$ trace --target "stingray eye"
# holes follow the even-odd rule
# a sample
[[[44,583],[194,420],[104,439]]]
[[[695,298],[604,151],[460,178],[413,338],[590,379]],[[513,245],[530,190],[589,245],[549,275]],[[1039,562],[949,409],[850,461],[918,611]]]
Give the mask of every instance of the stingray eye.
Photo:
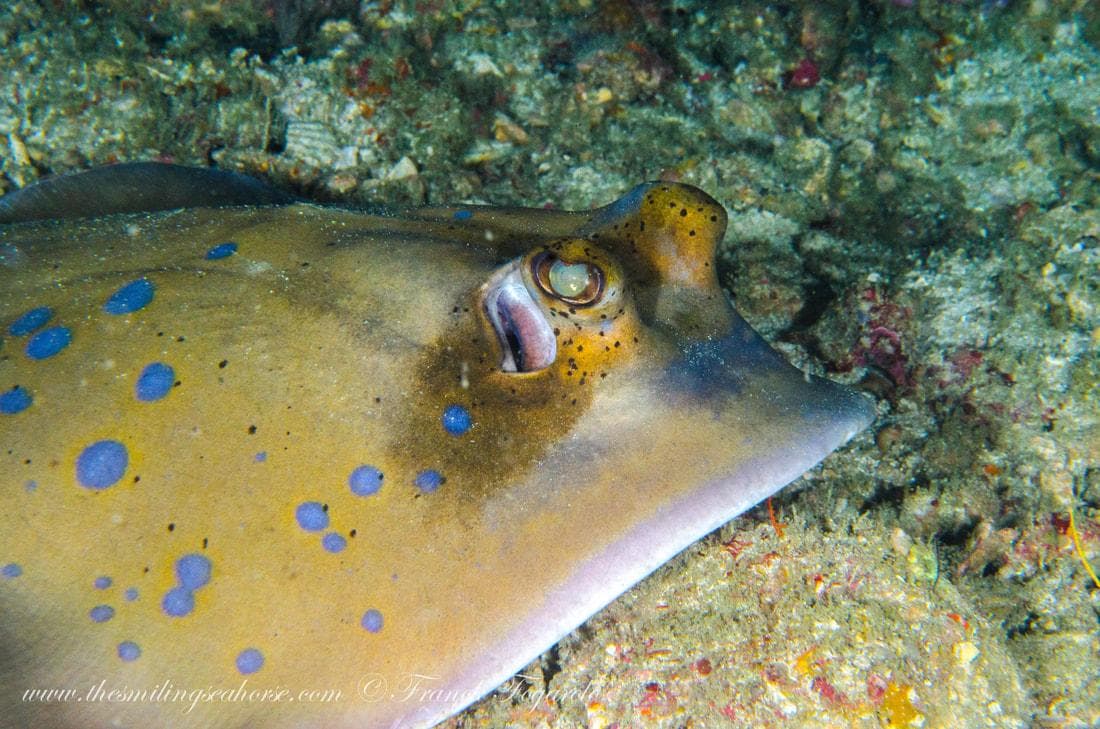
[[[590,263],[570,263],[548,253],[535,257],[532,267],[535,280],[541,289],[547,294],[575,306],[586,306],[596,303],[602,294],[604,285],[604,277],[601,269]]]

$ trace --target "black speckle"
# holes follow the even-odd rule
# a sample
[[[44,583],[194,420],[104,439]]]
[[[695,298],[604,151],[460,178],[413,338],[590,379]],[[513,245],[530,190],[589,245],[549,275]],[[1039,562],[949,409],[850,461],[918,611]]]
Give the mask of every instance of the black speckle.
[[[251,424],[248,429],[248,433],[251,435],[256,433],[257,431],[257,427],[255,424]]]
[[[177,342],[186,342],[185,337],[181,336],[178,336],[176,339]]]
[[[682,217],[686,217],[688,213],[686,209],[687,208],[682,208],[680,212],[680,216]]]
[[[167,530],[172,533],[175,529],[175,525],[174,523],[170,523],[167,526]]]
[[[351,529],[349,532],[349,538],[355,538],[357,531],[356,529]]]
[[[222,359],[224,360],[220,361],[218,365],[219,369],[223,369],[227,367],[228,363],[228,359]]]
[[[135,475],[133,478],[133,483],[139,483],[141,479],[141,475]]]
[[[182,384],[180,380],[178,380],[173,383],[173,387],[178,387]]]
[[[208,545],[208,539],[209,538],[205,537],[202,540],[202,548],[203,550],[207,549]]]

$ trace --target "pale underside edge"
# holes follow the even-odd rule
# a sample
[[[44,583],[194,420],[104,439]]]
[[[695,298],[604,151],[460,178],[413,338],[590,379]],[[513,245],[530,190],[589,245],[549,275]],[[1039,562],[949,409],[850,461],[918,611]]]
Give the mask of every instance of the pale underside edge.
[[[517,627],[483,650],[462,675],[432,684],[433,694],[443,699],[407,707],[409,711],[393,715],[384,726],[393,729],[425,729],[461,711],[489,693],[608,604],[694,542],[743,513],[792,482],[866,427],[872,417],[869,410],[857,412],[802,442],[797,454],[789,453],[790,459],[759,458],[745,462],[735,473],[702,486],[683,499],[658,511],[651,519],[637,524],[622,538],[575,569],[570,578],[548,593],[541,605],[531,611]],[[353,716],[346,726],[363,726]]]

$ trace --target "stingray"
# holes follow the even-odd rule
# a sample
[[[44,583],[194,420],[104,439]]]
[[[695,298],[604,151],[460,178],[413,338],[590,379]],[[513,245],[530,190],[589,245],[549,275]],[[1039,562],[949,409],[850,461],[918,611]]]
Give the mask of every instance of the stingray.
[[[714,256],[727,224],[723,206],[697,188],[668,182],[646,182],[605,207],[583,212],[475,206],[410,209],[377,214],[307,204],[235,174],[135,163],[47,181],[0,199],[0,488],[0,714],[27,727],[429,727],[482,697],[683,548],[779,490],[869,424],[874,408],[864,395],[794,368],[745,323],[719,288]]]

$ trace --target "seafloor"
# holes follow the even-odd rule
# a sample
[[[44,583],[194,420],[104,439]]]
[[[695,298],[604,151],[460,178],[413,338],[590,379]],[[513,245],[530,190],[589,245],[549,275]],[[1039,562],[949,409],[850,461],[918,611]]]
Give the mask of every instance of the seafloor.
[[[448,724],[457,727],[1024,727],[1100,727],[1100,593],[1082,559],[1100,567],[1100,440],[1097,381],[1100,376],[1100,4],[1089,0],[880,0],[705,3],[637,0],[350,2],[343,0],[45,0],[5,3],[0,20],[0,193],[60,172],[121,160],[157,159],[245,170],[318,198],[350,202],[473,202],[581,207],[607,202],[645,178],[677,179],[703,187],[727,206],[732,220],[723,251],[724,280],[739,310],[797,365],[855,384],[880,400],[874,427],[774,499],[775,526],[762,506],[703,540],[596,616],[498,693]]]

